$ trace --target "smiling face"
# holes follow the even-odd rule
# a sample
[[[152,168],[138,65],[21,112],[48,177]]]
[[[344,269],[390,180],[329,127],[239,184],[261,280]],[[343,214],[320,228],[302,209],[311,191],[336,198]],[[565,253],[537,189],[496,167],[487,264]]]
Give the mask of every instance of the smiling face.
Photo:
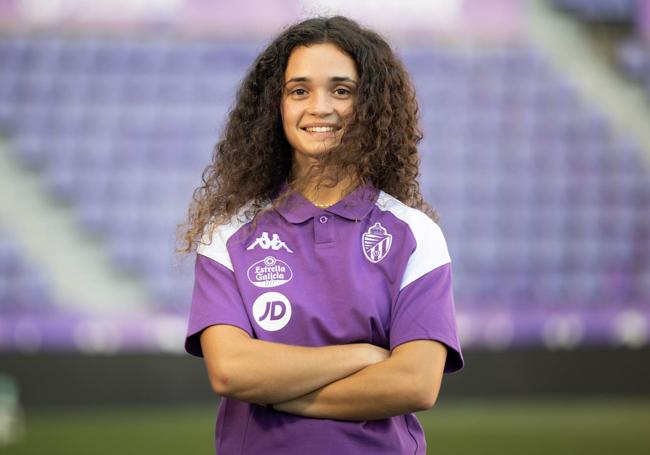
[[[283,128],[287,139],[293,150],[293,163],[300,169],[304,169],[315,158],[340,142],[344,123],[352,114],[356,93],[358,77],[354,61],[334,44],[325,43],[308,46],[297,46],[290,55],[285,73],[281,109]]]

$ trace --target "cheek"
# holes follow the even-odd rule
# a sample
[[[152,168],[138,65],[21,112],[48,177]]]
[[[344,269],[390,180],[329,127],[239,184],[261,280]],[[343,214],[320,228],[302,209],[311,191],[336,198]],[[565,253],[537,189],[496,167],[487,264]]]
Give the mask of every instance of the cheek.
[[[338,111],[342,113],[340,114],[346,116],[352,115],[354,111],[354,101],[350,100],[345,100],[339,107]]]
[[[295,122],[296,116],[295,109],[292,109],[292,106],[285,103],[282,103],[281,108],[281,114],[283,122],[283,124],[288,125],[290,125]]]

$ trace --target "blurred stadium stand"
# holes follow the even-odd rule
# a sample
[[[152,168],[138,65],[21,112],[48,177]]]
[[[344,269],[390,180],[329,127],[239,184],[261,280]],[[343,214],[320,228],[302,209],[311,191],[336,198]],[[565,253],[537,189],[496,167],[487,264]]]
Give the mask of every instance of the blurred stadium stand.
[[[54,304],[49,282],[47,277],[33,264],[27,262],[21,252],[21,248],[6,230],[0,224],[0,302],[2,306],[0,314],[20,312],[29,313],[47,312]]]
[[[639,6],[640,2],[637,0],[610,0],[606,1],[598,0],[553,0],[553,3],[558,7],[574,14],[583,20],[591,22],[599,22],[604,21],[611,22],[615,21],[622,22],[634,22],[639,12]]]
[[[630,80],[641,85],[645,90],[648,102],[650,102],[650,44],[636,36],[621,43],[617,48],[616,57],[618,63],[625,74]]]
[[[573,320],[587,340],[603,336],[602,307],[616,311],[650,301],[650,282],[647,271],[650,248],[650,182],[646,156],[633,143],[612,131],[606,118],[583,101],[568,83],[548,68],[542,57],[526,45],[508,45],[466,55],[452,48],[401,48],[401,52],[418,88],[426,137],[421,149],[425,155],[421,181],[425,197],[439,210],[454,259],[458,305],[462,314],[488,307],[516,314],[539,310],[540,325],[519,329],[513,321],[514,338],[542,338],[544,313],[576,311]],[[29,167],[39,169],[50,193],[71,205],[81,226],[104,240],[116,267],[138,275],[147,283],[154,307],[185,310],[191,291],[191,261],[186,261],[182,274],[172,264],[173,236],[218,134],[214,119],[223,119],[240,78],[255,55],[255,45],[197,41],[179,42],[41,37],[4,38],[0,48],[2,67],[1,120],[19,159]]]
[[[453,259],[458,316],[464,347],[477,349],[534,348],[646,347],[650,338],[650,150],[613,126],[610,117],[585,98],[569,79],[551,65],[542,51],[520,35],[513,39],[471,47],[440,42],[399,43],[397,47],[416,84],[425,132],[421,185],[425,197],[439,212]],[[0,36],[0,126],[13,158],[27,170],[38,172],[50,197],[68,205],[79,226],[104,244],[115,268],[144,282],[149,296],[144,304],[152,318],[108,321],[98,327],[75,314],[66,320],[66,308],[48,294],[47,277],[38,273],[38,264],[25,264],[7,225],[0,233],[0,350],[21,352],[19,331],[25,318],[32,321],[31,330],[57,330],[56,350],[79,350],[79,324],[90,324],[90,335],[80,338],[108,351],[166,350],[159,333],[183,326],[191,293],[193,261],[176,261],[173,256],[175,227],[183,220],[193,189],[197,186],[241,78],[264,43],[258,39],[251,40],[144,34],[123,38],[112,35],[12,32]],[[555,1],[556,5],[584,20],[633,21],[637,2]],[[639,40],[621,45],[620,61],[631,79],[650,87],[650,48]],[[57,317],[40,325],[43,306]],[[138,325],[150,320],[158,327],[143,334]],[[38,346],[47,353],[47,343]]]

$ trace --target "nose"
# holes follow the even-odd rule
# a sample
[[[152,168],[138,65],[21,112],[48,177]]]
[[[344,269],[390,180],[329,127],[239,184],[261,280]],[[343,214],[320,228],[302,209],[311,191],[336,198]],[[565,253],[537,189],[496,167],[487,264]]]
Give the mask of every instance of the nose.
[[[311,114],[321,116],[329,114],[333,111],[332,100],[327,91],[316,90],[313,94],[310,100],[308,108]]]

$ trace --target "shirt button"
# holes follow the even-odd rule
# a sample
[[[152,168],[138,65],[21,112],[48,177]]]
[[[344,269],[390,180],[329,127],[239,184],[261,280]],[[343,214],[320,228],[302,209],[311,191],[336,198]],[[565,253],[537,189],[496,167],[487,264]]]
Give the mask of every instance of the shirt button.
[[[328,219],[328,217],[324,215],[322,216],[320,216],[319,220],[321,224],[323,224],[327,223]]]

